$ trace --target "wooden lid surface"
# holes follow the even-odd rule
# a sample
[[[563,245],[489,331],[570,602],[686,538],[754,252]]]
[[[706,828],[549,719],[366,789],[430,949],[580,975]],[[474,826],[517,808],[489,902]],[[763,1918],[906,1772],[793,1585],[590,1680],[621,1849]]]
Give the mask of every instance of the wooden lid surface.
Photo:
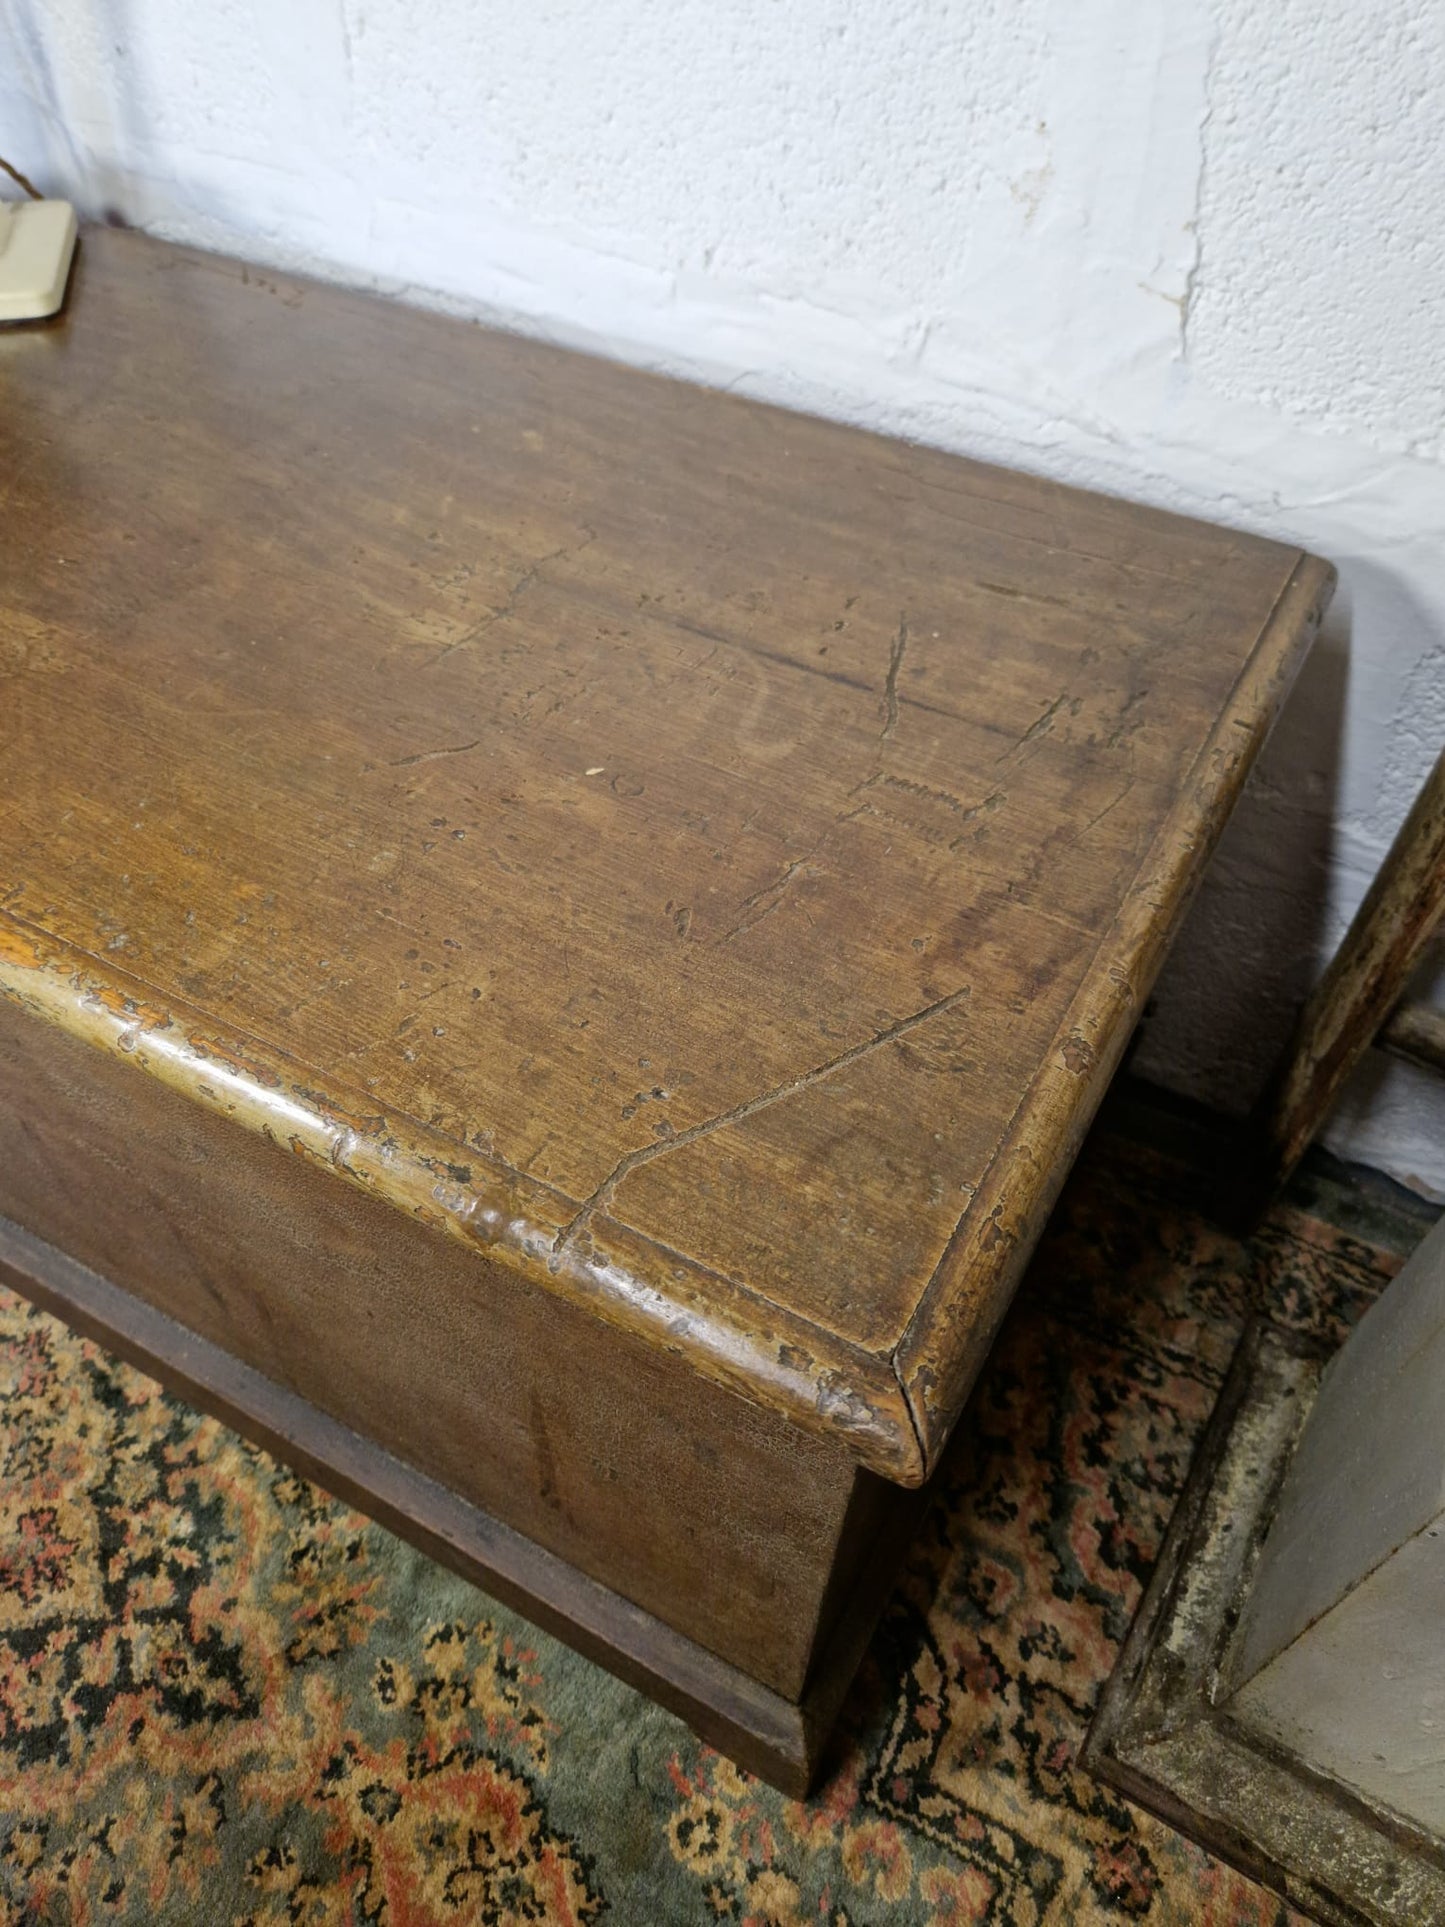
[[[843,1439],[862,1462],[907,1483],[934,1464],[1187,899],[1329,593],[1328,567],[1282,547],[140,237],[87,232],[63,316],[0,336],[0,983],[33,1009],[462,1238],[747,1393]]]

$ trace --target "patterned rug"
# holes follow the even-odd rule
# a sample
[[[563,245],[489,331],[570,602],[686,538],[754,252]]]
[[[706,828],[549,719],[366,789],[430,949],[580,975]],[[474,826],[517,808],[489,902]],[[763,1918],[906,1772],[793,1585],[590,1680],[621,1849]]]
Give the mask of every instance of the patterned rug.
[[[1089,1778],[1074,1762],[1093,1707],[1130,1620],[1246,1315],[1257,1304],[1293,1325],[1338,1336],[1387,1280],[1429,1220],[1400,1194],[1316,1164],[1247,1248],[1212,1225],[1190,1130],[1124,1101],[1090,1142],[973,1401],[932,1510],[848,1704],[832,1773],[812,1803],[793,1803],[743,1774],[646,1701],[10,1293],[0,1296],[0,1920],[17,1923],[333,1923],[428,1927],[435,1923],[739,1923],[739,1927],[961,1927],[961,1923],[1289,1923],[1283,1905]]]

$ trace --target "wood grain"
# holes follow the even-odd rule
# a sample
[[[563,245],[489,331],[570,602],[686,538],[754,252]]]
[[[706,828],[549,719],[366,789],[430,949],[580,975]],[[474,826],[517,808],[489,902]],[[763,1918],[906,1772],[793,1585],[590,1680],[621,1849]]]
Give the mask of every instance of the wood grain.
[[[6,807],[0,822],[0,986],[20,1004],[762,1405],[894,1481],[919,1483],[933,1464],[1249,763],[1318,619],[1332,572],[1296,551],[122,233],[87,233],[63,317],[0,341],[0,638]]]

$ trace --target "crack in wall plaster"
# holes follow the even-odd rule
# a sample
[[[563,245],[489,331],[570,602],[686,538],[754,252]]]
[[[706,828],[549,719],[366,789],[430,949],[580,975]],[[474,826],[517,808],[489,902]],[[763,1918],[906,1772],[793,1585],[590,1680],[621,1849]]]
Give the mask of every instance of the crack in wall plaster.
[[[1203,105],[1197,128],[1198,161],[1195,174],[1192,216],[1186,225],[1192,237],[1192,258],[1186,271],[1182,294],[1179,300],[1178,351],[1180,359],[1188,359],[1191,322],[1202,285],[1204,265],[1204,245],[1203,226],[1208,190],[1210,131],[1216,112],[1215,82],[1223,30],[1217,25],[1207,43],[1202,87]]]
[[[347,0],[337,0],[337,13],[343,59],[344,81],[347,98],[344,106],[349,108],[355,82],[353,33],[350,21]]]

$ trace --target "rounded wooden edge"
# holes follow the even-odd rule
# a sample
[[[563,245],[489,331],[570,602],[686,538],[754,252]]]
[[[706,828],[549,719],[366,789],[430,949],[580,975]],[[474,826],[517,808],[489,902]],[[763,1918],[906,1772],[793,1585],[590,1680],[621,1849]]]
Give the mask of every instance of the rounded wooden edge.
[[[1306,654],[1333,593],[1337,571],[1318,557],[1298,555],[1224,708],[1143,862],[1090,975],[1065,1015],[1054,1042],[894,1352],[894,1366],[910,1403],[926,1471],[937,1464],[1054,1202],[1115,1069],[1207,860]],[[1019,1166],[1028,1167],[1032,1181],[1019,1183]]]
[[[862,1352],[621,1225],[599,1221],[584,1242],[562,1237],[580,1209],[577,1201],[410,1117],[388,1111],[257,1039],[230,1028],[8,911],[0,911],[0,994],[38,1019],[117,1057],[190,1099],[374,1196],[650,1345],[681,1358],[703,1377],[844,1448],[855,1460],[897,1484],[920,1484],[925,1470],[909,1407],[887,1359]]]

